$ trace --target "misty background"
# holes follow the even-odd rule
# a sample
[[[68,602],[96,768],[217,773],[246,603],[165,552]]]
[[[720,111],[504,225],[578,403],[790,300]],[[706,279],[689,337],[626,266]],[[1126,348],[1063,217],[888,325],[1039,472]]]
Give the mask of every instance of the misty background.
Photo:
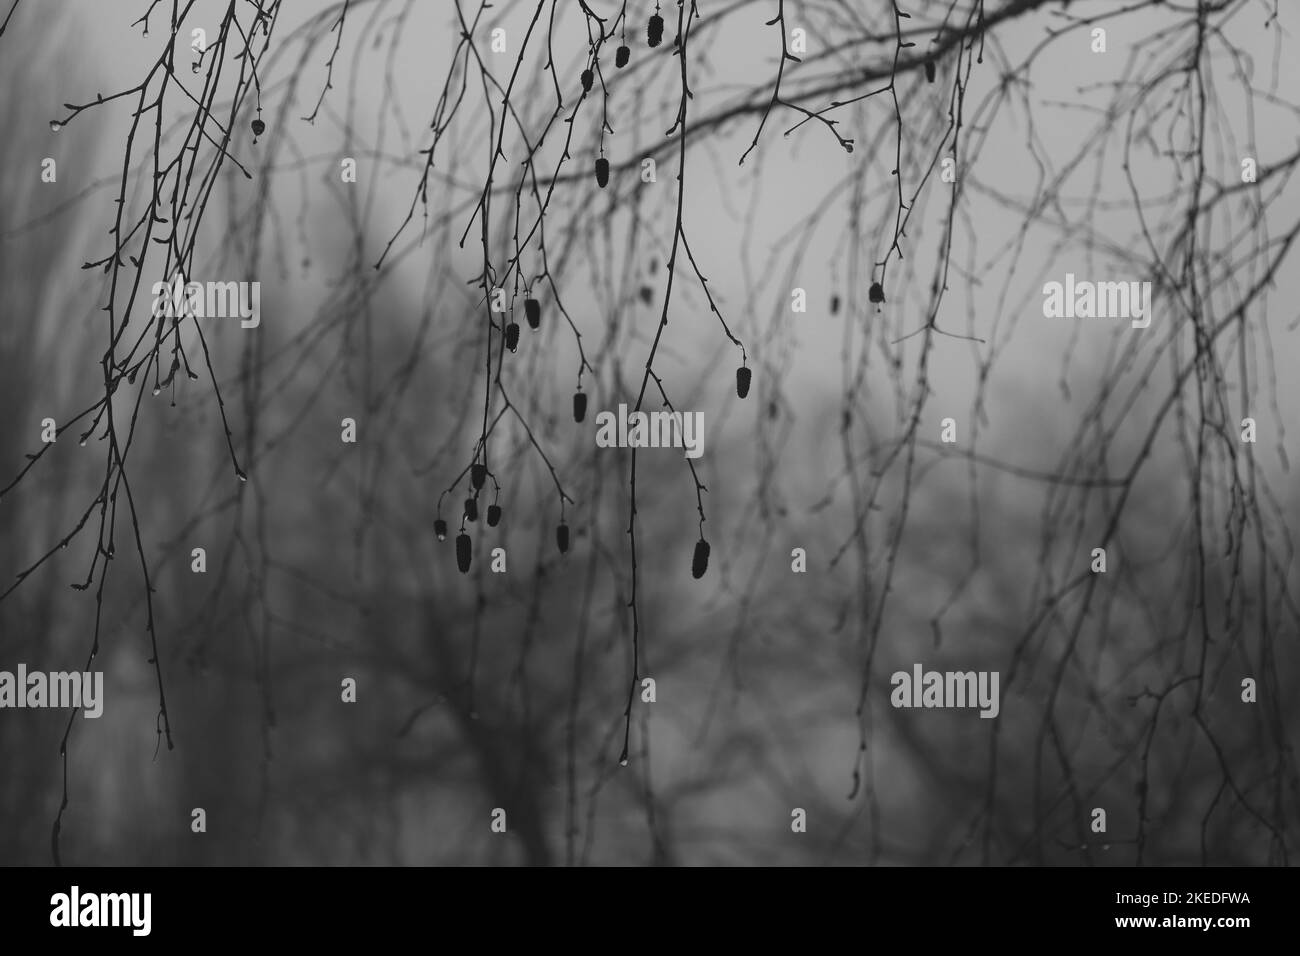
[[[105,716],[70,722],[59,858],[78,864],[1279,864],[1291,861],[1300,824],[1294,528],[1297,282],[1290,245],[1300,226],[1295,184],[1300,77],[1294,12],[1257,0],[1198,5],[987,2],[982,37],[973,3],[911,2],[917,56],[937,49],[935,83],[912,63],[888,90],[833,112],[850,153],[819,120],[778,105],[749,154],[782,54],[776,2],[702,3],[687,49],[690,84],[682,227],[709,294],[755,370],[750,396],[737,399],[733,346],[686,254],[679,254],[655,369],[675,407],[705,416],[697,483],[679,451],[637,454],[638,676],[656,680],[654,704],[633,687],[628,451],[595,447],[596,413],[635,402],[663,308],[679,198],[677,5],[664,3],[665,43],[646,47],[647,3],[626,4],[630,65],[618,71],[607,41],[595,96],[579,98],[589,32],[578,4],[371,2],[280,4],[254,88],[232,49],[191,69],[191,27],[216,35],[230,4],[193,2],[173,37],[169,7],[138,2],[23,2],[0,39],[0,210],[0,669],[83,670],[97,631]],[[132,216],[148,208],[154,156],[181,157],[196,104],[176,88],[127,147],[134,97],[90,108],[56,131],[73,106],[135,86],[170,45],[179,86],[217,85],[213,138],[189,151],[212,176],[211,200],[192,212],[195,280],[261,281],[261,327],[211,317],[177,331],[195,372],[159,389],[148,366],[112,397],[139,534],[122,492],[104,519],[99,491],[118,474],[102,424],[80,445],[90,414],[34,461],[45,416],[63,425],[104,397],[105,306],[112,297],[128,343],[144,335],[164,249],[127,249],[117,285],[103,269],[120,187]],[[782,89],[811,111],[887,86],[897,38],[889,3],[784,4],[785,28],[808,31],[804,62],[786,61]],[[47,864],[64,786],[65,711],[0,710],[0,863]],[[1066,276],[1155,282],[1154,321],[1044,319],[1041,286]],[[544,309],[537,333],[519,317],[523,285],[505,282],[522,329],[519,353],[502,355],[477,283],[485,250],[501,272],[536,217],[545,201],[545,259],[535,234],[521,256]],[[890,673],[925,669],[1000,671],[1001,714],[889,707]],[[496,529],[475,521],[471,573],[458,573],[453,548],[487,395],[495,419],[488,452],[505,517]],[[539,8],[502,135],[502,88]],[[704,578],[690,576],[701,506],[712,558]],[[500,134],[489,216],[474,215]],[[611,184],[595,185],[603,115]],[[569,413],[578,381],[591,400],[584,424]],[[562,488],[573,545],[557,552]],[[898,158],[907,220],[897,256]],[[474,54],[463,47],[457,7],[473,25]],[[1241,183],[1242,158],[1258,160],[1258,183]],[[1256,419],[1258,443],[1240,443],[1242,418]],[[1090,573],[1092,548],[1105,546],[1107,573]],[[506,548],[508,573],[491,573],[493,547]],[[588,1],[611,24],[624,4]],[[867,299],[887,254],[880,307]],[[1091,52],[1093,26],[1107,29],[1107,52]],[[1257,703],[1241,702],[1242,678],[1258,682]],[[357,420],[357,443],[339,441],[345,417]],[[507,811],[507,834],[490,830],[493,808]],[[252,5],[235,16],[254,39]]]

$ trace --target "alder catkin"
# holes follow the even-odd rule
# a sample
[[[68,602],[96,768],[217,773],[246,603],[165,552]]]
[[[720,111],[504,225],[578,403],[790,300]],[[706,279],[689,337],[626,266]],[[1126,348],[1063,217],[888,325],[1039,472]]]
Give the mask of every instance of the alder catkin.
[[[699,579],[706,573],[710,551],[710,546],[707,541],[702,538],[697,543],[695,547],[692,564],[692,574],[695,579]]]
[[[662,40],[664,25],[664,20],[657,12],[650,17],[647,28],[647,39],[649,47],[657,47]]]
[[[473,486],[476,490],[480,489],[484,486],[487,476],[487,469],[485,465],[478,463],[474,463],[471,467],[471,481]]]
[[[581,82],[584,93],[590,92],[592,88],[594,80],[594,75],[592,69],[585,69],[581,76]]]
[[[566,523],[561,522],[557,527],[556,532],[556,539],[558,548],[561,554],[567,553],[569,546],[569,528]]]
[[[747,395],[750,387],[751,377],[751,370],[747,367],[742,366],[736,369],[736,390],[739,398],[744,399]]]
[[[610,165],[608,159],[604,157],[601,157],[596,160],[595,167],[595,172],[598,185],[602,188],[605,188],[609,179],[609,171]]]
[[[617,68],[621,69],[626,66],[629,61],[630,55],[630,48],[625,45],[621,45],[616,51],[615,64]]]
[[[511,353],[517,352],[520,331],[519,324],[512,322],[506,326],[505,341],[506,346]]]
[[[882,285],[878,282],[873,282],[870,287],[869,292],[869,298],[870,302],[877,304],[885,302],[885,297]]]
[[[487,524],[491,527],[496,527],[500,522],[502,515],[502,509],[498,504],[493,504],[488,507],[486,516]]]
[[[464,507],[464,512],[466,519],[472,522],[477,520],[478,516],[478,510],[476,498],[471,497],[466,499]]]
[[[434,525],[435,534],[438,541],[444,541],[447,535],[447,522],[440,518],[435,520]]]
[[[540,327],[540,302],[534,298],[530,297],[525,299],[525,311],[526,319],[531,329],[536,330]]]
[[[456,538],[456,547],[457,563],[459,570],[463,573],[467,573],[470,567],[471,561],[471,543],[469,535],[462,531]]]

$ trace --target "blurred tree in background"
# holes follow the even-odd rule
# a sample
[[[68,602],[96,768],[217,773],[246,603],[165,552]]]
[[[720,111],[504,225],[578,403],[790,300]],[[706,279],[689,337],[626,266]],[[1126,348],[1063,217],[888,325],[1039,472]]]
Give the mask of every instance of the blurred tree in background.
[[[1284,411],[1296,407],[1295,271],[1300,63],[1287,12],[1268,0],[945,0],[417,3],[413,0],[15,3],[0,42],[5,137],[0,143],[0,400],[0,669],[105,670],[106,713],[0,711],[0,861],[29,863],[1034,864],[1288,863],[1298,840],[1295,491]],[[1000,672],[1000,714],[892,708],[889,675],[913,667]],[[1153,285],[1151,325],[1042,317],[1042,287],[1067,275]],[[619,408],[702,413],[705,454],[597,447],[595,416]],[[151,289],[175,278],[261,284],[261,321],[157,314]],[[469,572],[456,568],[460,533],[470,536]],[[57,420],[58,442],[40,442],[42,418]]]

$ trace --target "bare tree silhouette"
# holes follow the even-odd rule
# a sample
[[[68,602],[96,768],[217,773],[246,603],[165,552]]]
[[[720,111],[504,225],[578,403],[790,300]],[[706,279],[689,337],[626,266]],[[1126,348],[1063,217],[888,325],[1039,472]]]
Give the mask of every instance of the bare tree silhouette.
[[[1285,12],[1268,0],[876,0],[829,5],[768,0],[619,2],[347,0],[300,7],[275,0],[151,2],[128,27],[104,11],[127,83],[6,102],[3,356],[9,478],[1,476],[0,658],[105,667],[124,736],[155,715],[151,746],[103,751],[74,711],[58,741],[0,728],[34,783],[4,790],[6,818],[31,820],[54,792],[52,857],[121,862],[392,862],[1289,863],[1297,841],[1295,515],[1285,416],[1297,393],[1274,364],[1296,346],[1285,295],[1297,233],[1294,50]],[[891,707],[891,674],[916,664],[999,671],[1003,698],[998,719]],[[1042,288],[1068,273],[1151,283],[1152,324],[1044,318]],[[595,417],[618,408],[704,414],[706,455],[596,446]],[[153,288],[176,280],[262,283],[262,324],[156,308]],[[74,31],[15,1],[0,28],[0,74],[40,71],[25,37],[60,46]],[[56,200],[15,204],[48,154],[66,171],[76,152],[91,155]],[[83,236],[90,245],[77,289],[56,255]],[[47,346],[37,332],[76,308],[90,319]],[[189,833],[189,810],[208,806],[222,841]],[[107,778],[150,795],[134,808],[107,799]],[[0,852],[21,861],[44,851],[6,832]],[[488,828],[494,808],[508,811],[508,841]],[[57,419],[59,442],[37,440],[44,415]],[[339,701],[341,679],[358,680],[356,704]],[[114,837],[96,837],[96,814],[115,819]],[[59,777],[38,769],[54,746]],[[213,567],[191,572],[197,546]]]

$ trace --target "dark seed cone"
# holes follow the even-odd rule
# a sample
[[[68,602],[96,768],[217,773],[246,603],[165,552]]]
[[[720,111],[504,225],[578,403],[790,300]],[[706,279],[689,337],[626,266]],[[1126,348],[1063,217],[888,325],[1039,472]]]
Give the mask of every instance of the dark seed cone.
[[[471,562],[471,540],[467,533],[461,532],[456,539],[456,545],[457,563],[459,570],[463,573],[468,573]]]
[[[832,296],[830,303],[830,311],[833,316],[838,313],[840,305],[840,300],[837,294],[836,296]]]
[[[885,297],[883,288],[879,282],[873,282],[869,290],[869,298],[870,302],[877,304],[885,302]]]
[[[625,45],[621,45],[616,52],[615,63],[616,67],[620,69],[626,66],[630,58],[630,48]]]
[[[464,507],[464,512],[466,519],[472,522],[477,520],[478,516],[478,508],[476,499],[471,497],[466,499]]]
[[[513,353],[517,351],[520,331],[518,324],[512,322],[507,326],[505,339],[508,350]]]
[[[559,550],[562,554],[567,553],[569,546],[569,528],[566,523],[562,523],[557,526],[556,535],[557,545]]]
[[[502,510],[499,505],[493,504],[488,507],[486,516],[487,524],[491,527],[496,527],[500,522],[502,515]]]
[[[541,315],[540,310],[540,302],[532,297],[525,299],[525,311],[526,319],[531,329],[536,330],[539,328]]]
[[[738,397],[744,399],[747,395],[749,391],[751,380],[751,370],[747,367],[742,367],[736,369],[736,389]]]
[[[936,66],[932,60],[927,60],[924,66],[926,77],[928,82],[933,83],[936,77]]]
[[[259,117],[251,122],[251,129],[255,136],[261,136],[265,131],[265,123]]]
[[[439,541],[445,540],[447,533],[447,522],[442,519],[436,519],[434,525],[435,535]]]
[[[586,393],[579,391],[574,394],[573,399],[573,415],[575,422],[580,423],[584,421],[587,408],[587,397]]]
[[[584,92],[590,92],[592,88],[594,80],[594,73],[590,68],[583,71],[581,77],[581,81]]]
[[[649,47],[657,47],[662,40],[664,25],[664,19],[657,13],[650,17],[647,29],[647,38]]]
[[[485,465],[476,463],[471,466],[471,480],[472,484],[475,489],[480,489],[484,486],[487,476],[487,470]]]
[[[609,160],[603,157],[596,159],[595,168],[595,172],[598,185],[602,188],[605,188],[609,179]]]
[[[710,551],[710,546],[707,541],[701,538],[697,543],[695,547],[692,564],[692,574],[695,579],[700,579],[706,573]]]

